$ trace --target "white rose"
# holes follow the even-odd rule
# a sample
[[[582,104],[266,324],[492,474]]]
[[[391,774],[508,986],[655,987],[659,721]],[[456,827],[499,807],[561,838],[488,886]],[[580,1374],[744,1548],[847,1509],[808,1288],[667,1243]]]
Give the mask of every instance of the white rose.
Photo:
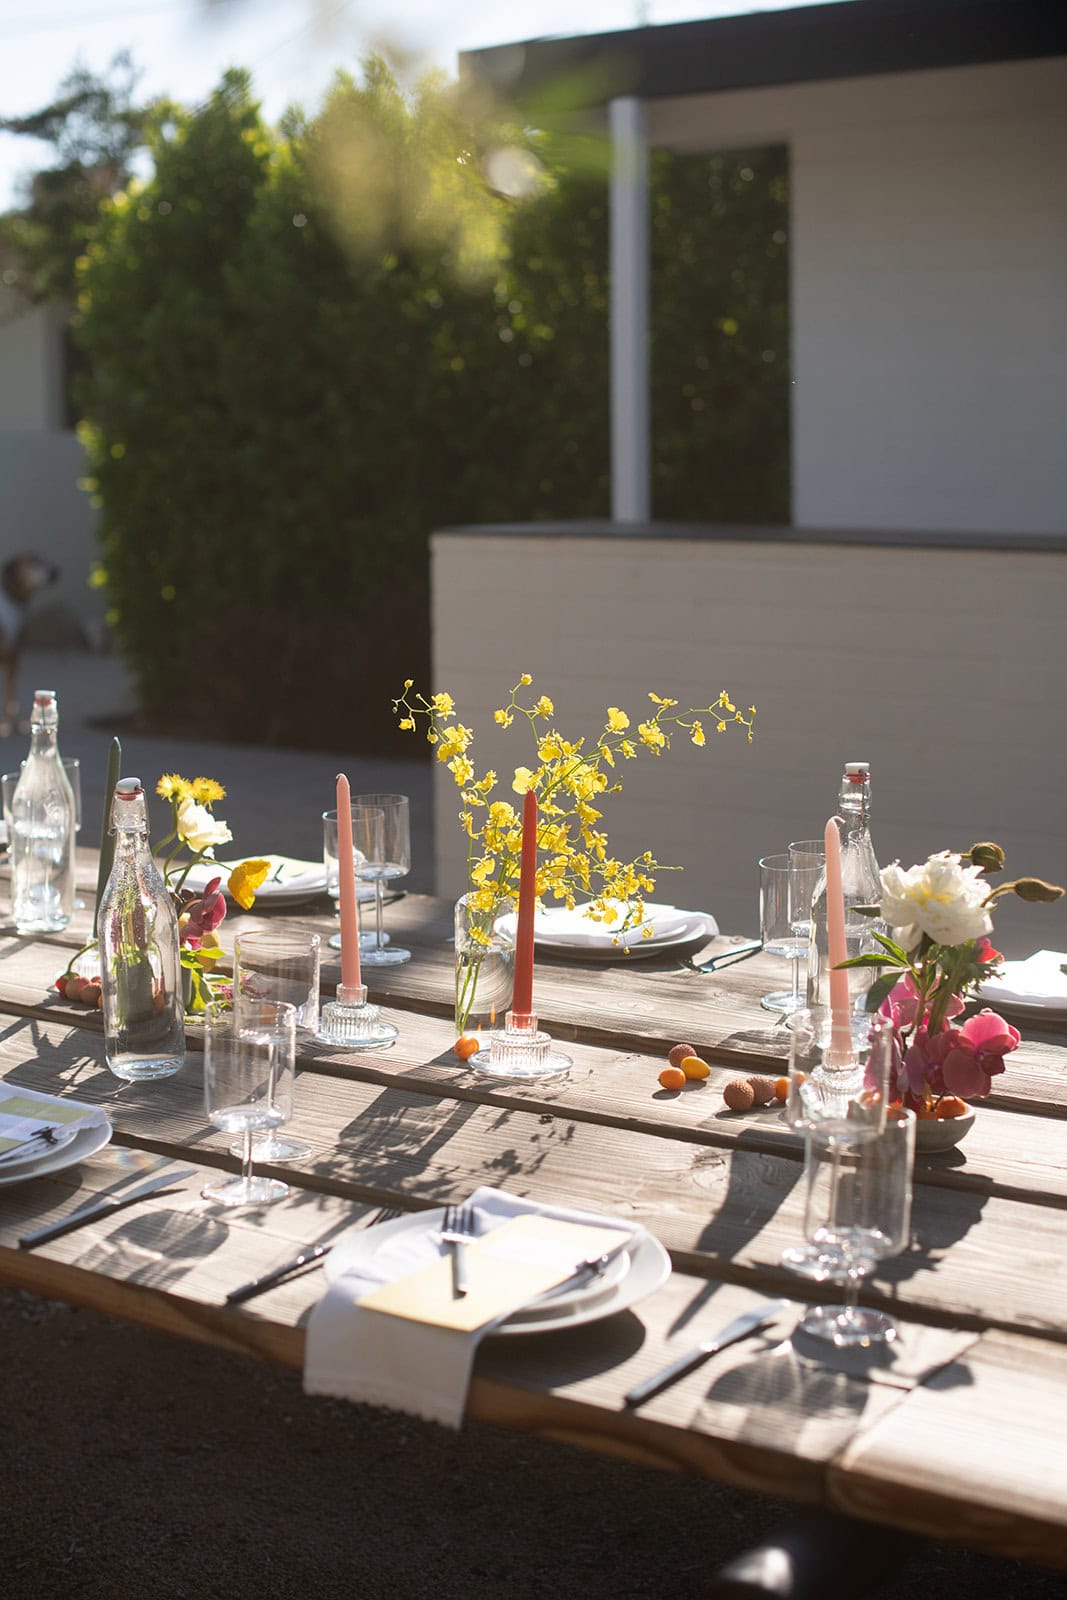
[[[233,836],[225,822],[214,818],[208,809],[191,798],[187,796],[180,804],[177,814],[177,832],[185,844],[196,853],[207,851],[209,855],[215,846],[230,841]]]
[[[960,855],[945,851],[930,856],[927,861],[906,871],[895,862],[880,873],[882,890],[881,914],[893,929],[893,937],[907,950],[913,949],[925,933],[938,945],[955,945],[987,935],[992,930],[992,921],[985,904],[990,889],[978,867],[962,867]]]

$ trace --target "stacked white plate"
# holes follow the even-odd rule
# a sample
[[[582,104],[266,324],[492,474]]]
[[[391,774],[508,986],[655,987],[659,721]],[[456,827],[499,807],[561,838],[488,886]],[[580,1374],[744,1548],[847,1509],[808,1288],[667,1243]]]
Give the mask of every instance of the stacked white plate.
[[[535,944],[546,950],[569,954],[577,958],[606,959],[653,957],[668,949],[713,938],[719,931],[715,918],[708,913],[685,910],[666,904],[646,903],[642,921],[622,932],[618,931],[629,909],[624,902],[611,902],[619,914],[612,923],[590,919],[579,905],[572,911],[564,907],[545,907],[536,911],[534,924]],[[512,915],[501,919],[501,927],[514,939],[516,918]]]

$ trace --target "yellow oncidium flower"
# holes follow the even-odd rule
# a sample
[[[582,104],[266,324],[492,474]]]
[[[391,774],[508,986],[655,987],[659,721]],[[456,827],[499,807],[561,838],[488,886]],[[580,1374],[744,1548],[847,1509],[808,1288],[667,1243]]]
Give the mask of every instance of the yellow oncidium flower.
[[[242,862],[229,874],[228,889],[231,896],[242,909],[247,910],[254,904],[255,892],[266,881],[271,869],[270,861],[262,859],[251,859]]]
[[[555,704],[547,693],[529,701],[523,694],[533,677],[523,672],[492,720],[503,731],[525,720],[539,765],[514,765],[510,787],[515,794],[535,793],[538,804],[537,891],[573,908],[581,895],[588,913],[609,923],[620,932],[641,922],[644,897],[653,893],[659,865],[649,850],[627,862],[612,856],[596,798],[622,788],[617,766],[647,751],[657,755],[670,750],[673,732],[684,729],[695,747],[706,745],[708,725],[723,733],[728,719],[745,727],[751,743],[755,708],[742,716],[725,690],[709,705],[681,709],[676,699],[649,692],[656,713],[640,723],[633,738],[627,737],[632,719],[619,706],[608,707],[606,722],[594,741],[569,740],[554,727],[544,728],[544,719],[555,718]],[[487,948],[495,917],[517,892],[523,831],[515,805],[497,797],[498,774],[492,769],[479,778],[469,751],[474,735],[458,720],[453,696],[443,691],[430,696],[414,693],[408,679],[394,706],[404,732],[423,726],[439,760],[449,768],[461,793],[460,823],[468,838],[468,925],[473,943]]]
[[[191,782],[190,789],[194,800],[203,805],[210,805],[225,798],[226,794],[225,788],[215,780],[207,777],[197,777]]]
[[[192,794],[192,785],[183,777],[178,774],[163,774],[156,785],[156,794],[164,799],[175,801],[188,797]]]

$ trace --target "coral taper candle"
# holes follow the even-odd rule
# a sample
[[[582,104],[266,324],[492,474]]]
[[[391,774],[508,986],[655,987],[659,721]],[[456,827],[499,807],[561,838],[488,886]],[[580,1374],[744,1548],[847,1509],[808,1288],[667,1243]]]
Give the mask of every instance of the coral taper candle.
[[[512,1008],[513,1013],[523,1016],[530,1015],[533,1009],[534,916],[536,896],[536,868],[538,813],[537,800],[533,791],[527,791],[524,799],[522,845],[515,957],[515,969]]]
[[[119,780],[121,767],[121,745],[118,737],[113,737],[109,753],[105,784],[103,817],[98,869],[98,875],[94,919],[94,934],[96,934],[100,902],[112,868],[114,853],[114,838],[111,828],[111,817],[115,787]]]
[[[337,852],[341,934],[342,984],[347,988],[357,988],[362,986],[353,840],[350,783],[344,774],[338,774],[336,781],[337,823]]]
[[[826,824],[824,834],[827,894],[828,976],[831,1013],[831,1050],[840,1059],[852,1055],[848,971],[836,969],[847,959],[840,834],[836,818],[830,818]]]

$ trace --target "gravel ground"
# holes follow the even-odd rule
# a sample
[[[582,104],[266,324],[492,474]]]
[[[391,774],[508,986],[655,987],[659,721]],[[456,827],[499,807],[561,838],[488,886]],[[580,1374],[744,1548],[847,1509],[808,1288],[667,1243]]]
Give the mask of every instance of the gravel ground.
[[[698,1600],[716,1567],[794,1514],[779,1502],[476,1425],[458,1434],[379,1411],[304,1397],[294,1374],[20,1293],[0,1295],[0,1412],[10,1424],[3,1455],[7,1481],[0,1496],[0,1596],[16,1600],[436,1600],[544,1600],[573,1592],[592,1600]],[[1065,1600],[1065,1576],[943,1545],[916,1542],[916,1555],[881,1595],[892,1600]]]

